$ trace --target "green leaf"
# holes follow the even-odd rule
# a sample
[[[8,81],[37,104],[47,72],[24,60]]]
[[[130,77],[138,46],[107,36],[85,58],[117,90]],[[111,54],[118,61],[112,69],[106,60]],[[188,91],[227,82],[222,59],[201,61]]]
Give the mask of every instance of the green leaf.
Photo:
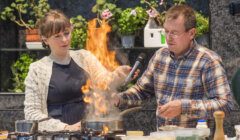
[[[107,1],[105,0],[96,0],[96,4],[98,5],[102,5]]]
[[[16,3],[13,3],[12,2],[11,7],[15,8],[16,7]]]
[[[97,13],[99,7],[100,6],[96,5],[92,7],[92,11],[93,13]]]

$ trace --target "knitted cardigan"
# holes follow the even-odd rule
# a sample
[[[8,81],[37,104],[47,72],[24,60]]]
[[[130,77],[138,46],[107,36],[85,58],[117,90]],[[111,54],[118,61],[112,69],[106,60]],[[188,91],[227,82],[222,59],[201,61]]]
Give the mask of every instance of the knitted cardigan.
[[[28,74],[25,80],[25,91],[24,112],[26,120],[40,120],[48,117],[47,102],[48,92],[50,80],[52,74],[52,70],[53,60],[49,56],[45,56],[45,57],[35,62],[30,65]],[[97,59],[97,58],[88,51],[84,50],[80,50],[78,51],[70,51],[70,55],[72,59],[76,62],[78,66],[84,69],[89,75],[92,82],[96,83],[100,83],[104,82],[110,85],[112,83],[115,81],[123,80],[123,77],[119,77],[118,73],[114,71],[115,72],[110,72],[105,69]],[[40,122],[38,125],[40,131],[46,130],[47,131],[59,131],[64,130],[64,128],[67,124],[62,122],[59,120],[53,118]]]

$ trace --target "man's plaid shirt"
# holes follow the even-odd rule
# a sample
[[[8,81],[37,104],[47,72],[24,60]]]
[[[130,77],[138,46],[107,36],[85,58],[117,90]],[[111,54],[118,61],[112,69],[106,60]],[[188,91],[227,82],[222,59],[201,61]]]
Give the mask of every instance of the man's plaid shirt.
[[[171,120],[171,124],[186,127],[195,127],[198,119],[212,119],[214,110],[222,110],[226,113],[229,113],[233,107],[233,102],[232,95],[225,71],[222,65],[221,58],[214,52],[195,43],[183,56],[182,56],[177,59],[174,58],[174,55],[169,52],[168,48],[160,48],[151,59],[146,70],[134,86],[126,91],[119,94],[122,98],[120,101],[120,105],[128,104],[129,105],[136,105],[141,104],[142,99],[143,100],[155,95],[158,105],[162,105],[172,100],[180,99],[182,103],[182,111],[181,115]],[[158,126],[166,124],[166,119],[159,116],[157,116]]]

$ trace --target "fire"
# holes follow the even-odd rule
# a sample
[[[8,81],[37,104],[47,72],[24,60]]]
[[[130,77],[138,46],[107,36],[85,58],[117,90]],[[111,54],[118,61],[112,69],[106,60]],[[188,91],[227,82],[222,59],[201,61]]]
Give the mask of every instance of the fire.
[[[114,51],[110,51],[108,48],[107,41],[108,43],[108,38],[107,34],[111,31],[111,28],[105,20],[102,21],[100,27],[96,27],[97,25],[97,19],[94,19],[88,22],[88,36],[86,44],[86,50],[87,50],[94,54],[96,57],[106,69],[110,71],[110,72],[115,70],[119,65],[119,64],[116,59],[115,56],[116,55]],[[85,86],[82,87],[82,90],[85,95],[84,100],[87,103],[89,103],[91,112],[95,114],[95,115],[99,117],[103,117],[107,115],[109,110],[109,106],[108,102],[109,102],[106,98],[106,94],[109,88],[107,84],[102,82],[103,83],[97,83],[97,85],[91,85],[91,83],[89,79]],[[92,118],[92,113],[91,116]]]
[[[83,100],[84,100],[85,103],[92,103],[93,102],[91,98],[92,97],[85,96]]]
[[[86,45],[86,49],[93,53],[103,65],[104,66],[110,71],[116,70],[114,69],[119,66],[119,64],[116,60],[114,51],[109,51],[107,44],[108,39],[107,35],[111,30],[111,28],[105,20],[103,20],[100,27],[99,28],[95,27],[97,26],[97,19],[94,19],[88,22],[88,37]]]
[[[103,135],[107,134],[109,131],[109,130],[108,126],[104,125],[103,124],[102,133]]]
[[[88,94],[90,91],[91,80],[90,82],[89,78],[84,86],[83,85],[81,89],[82,91],[85,95],[83,101],[84,99],[84,102],[88,103],[92,103],[93,102],[92,99]]]
[[[106,115],[108,110],[107,107],[107,105],[104,99],[105,99],[104,96],[99,95],[101,94],[96,94],[95,92],[94,96],[95,94],[95,99],[94,106],[96,110],[95,113],[97,115]]]
[[[84,86],[83,85],[81,89],[84,94],[85,92],[85,94],[89,92],[90,91],[90,87],[91,81],[90,82],[89,78]]]

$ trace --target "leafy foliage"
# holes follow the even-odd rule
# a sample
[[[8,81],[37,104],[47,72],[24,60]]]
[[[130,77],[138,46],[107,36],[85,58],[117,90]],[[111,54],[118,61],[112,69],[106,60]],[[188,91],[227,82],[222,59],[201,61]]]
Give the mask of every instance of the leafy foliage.
[[[11,69],[13,76],[13,87],[15,88],[9,90],[12,91],[19,93],[24,92],[25,87],[24,82],[25,79],[27,75],[29,68],[30,64],[36,60],[35,57],[30,55],[26,53],[25,53],[20,56],[20,57],[16,62],[11,65]]]
[[[87,22],[85,18],[84,19],[81,15],[77,15],[79,16],[73,17],[70,19],[71,24],[74,26],[72,33],[71,43],[71,47],[75,49],[80,49],[85,48],[86,41],[87,37]]]
[[[197,12],[195,13],[196,15],[197,24],[196,27],[197,32],[196,36],[199,36],[203,34],[208,33],[209,29],[209,19],[203,16],[201,13]]]
[[[118,25],[118,30],[121,35],[131,35],[135,33],[138,30],[144,27],[147,21],[148,17],[148,16],[145,10],[141,7],[136,7],[135,9],[129,8],[125,9],[120,15],[120,16],[117,21]]]
[[[34,28],[37,20],[38,19],[44,16],[45,13],[49,11],[50,7],[48,3],[48,0],[39,0],[36,4],[35,0],[14,0],[16,1],[12,2],[10,6],[5,7],[3,11],[0,14],[2,20],[8,20],[8,19],[14,22],[18,25],[22,27],[25,27],[29,29]]]

